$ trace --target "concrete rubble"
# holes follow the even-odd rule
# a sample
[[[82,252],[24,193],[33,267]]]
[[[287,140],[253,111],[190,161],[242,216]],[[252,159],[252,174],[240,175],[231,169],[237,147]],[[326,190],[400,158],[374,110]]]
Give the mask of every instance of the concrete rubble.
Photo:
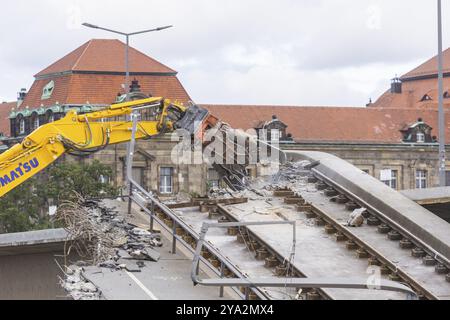
[[[61,207],[58,213],[58,218],[66,224],[68,233],[80,242],[88,242],[87,246],[75,246],[84,260],[66,268],[66,275],[62,282],[63,287],[74,300],[93,300],[102,299],[102,292],[83,275],[86,267],[106,268],[112,272],[123,270],[130,272],[140,272],[146,263],[158,261],[161,256],[157,250],[162,244],[160,234],[156,234],[128,223],[121,213],[114,207],[110,207],[103,202],[80,199],[77,203],[69,203]],[[233,191],[229,189],[213,189],[208,196],[212,199],[224,199],[247,198],[251,201],[257,201],[263,199],[267,201],[271,200],[273,190],[302,185],[307,179],[309,171],[302,169],[308,162],[302,163],[290,163],[283,165],[281,169],[277,175],[269,178],[259,178],[251,182],[246,190],[240,191]],[[249,210],[259,215],[269,215],[274,213],[282,217],[284,213],[280,210],[263,210],[256,205]],[[183,194],[174,199],[164,202],[168,204],[184,203],[191,200],[189,195]]]
[[[83,268],[76,266],[72,266],[66,269],[66,275],[65,279],[62,279],[62,285],[66,292],[75,300],[101,300],[101,293],[99,289],[89,281],[83,277]]]
[[[247,198],[250,200],[259,200],[265,198],[271,198],[274,190],[284,189],[303,190],[308,190],[312,192],[316,192],[315,184],[308,184],[307,180],[311,173],[306,167],[311,164],[309,161],[303,161],[299,162],[290,162],[280,165],[279,170],[275,175],[267,177],[260,177],[249,182],[247,189],[242,191],[233,191],[227,188],[223,189],[219,188],[213,188],[210,192],[209,197],[213,199]]]
[[[65,277],[62,281],[63,287],[74,300],[93,300],[101,298],[101,292],[91,283],[83,277],[84,267],[89,266],[96,266],[100,268],[106,268],[112,271],[125,269],[130,272],[140,272],[140,268],[144,267],[146,262],[157,262],[160,258],[160,254],[157,250],[162,244],[160,234],[150,232],[127,222],[125,218],[113,207],[109,207],[99,201],[87,201],[81,198],[77,203],[65,203],[58,212],[58,219],[65,222],[67,232],[75,241],[70,250],[76,249],[78,254],[84,260],[66,268]]]
[[[355,209],[350,215],[347,225],[351,227],[360,227],[363,225],[364,221],[363,213],[368,209],[364,208],[361,208],[359,209]]]
[[[367,273],[367,262],[360,258],[355,258],[355,253],[343,246],[330,235],[324,233],[317,220],[292,205],[289,201],[301,196],[308,206],[315,205],[331,214],[337,223],[366,238],[372,237],[375,244],[385,246],[384,239],[367,231],[370,227],[364,224],[368,212],[366,208],[349,209],[342,205],[347,199],[312,176],[311,169],[316,164],[306,161],[294,163],[290,162],[280,165],[279,170],[275,175],[262,177],[249,182],[246,189],[242,191],[215,188],[210,191],[209,199],[222,203],[232,218],[242,222],[268,221],[273,220],[295,221],[297,230],[296,240],[299,245],[292,253],[291,229],[280,227],[276,233],[272,227],[248,227],[249,231],[264,240],[284,257],[291,255],[292,264],[303,270],[307,277],[317,277],[332,276],[341,277],[354,276],[365,277]],[[80,225],[86,230],[89,237],[93,266],[108,269],[112,272],[123,270],[131,273],[138,272],[149,263],[160,260],[158,249],[162,244],[160,234],[150,232],[126,221],[123,217],[124,206],[117,210],[101,202],[82,200],[74,207],[69,206],[68,231],[74,237],[81,235]],[[248,277],[272,277],[277,274],[256,258],[254,253],[224,230],[213,230],[208,235],[208,242],[224,254],[237,269]],[[173,213],[196,232],[200,231],[203,223],[218,217],[202,210],[203,201],[193,200],[189,195],[185,194],[164,203],[174,205]],[[101,291],[83,276],[83,265],[76,265],[69,268],[63,286],[74,299],[102,299]],[[403,295],[396,293],[371,292],[364,290],[348,291],[336,289],[331,289],[326,291],[330,297],[341,299],[404,299]],[[294,290],[279,291],[267,288],[261,288],[269,297],[275,299],[300,299],[298,292]],[[293,199],[279,195],[287,192],[296,195]],[[245,199],[242,202],[219,201],[224,199]]]

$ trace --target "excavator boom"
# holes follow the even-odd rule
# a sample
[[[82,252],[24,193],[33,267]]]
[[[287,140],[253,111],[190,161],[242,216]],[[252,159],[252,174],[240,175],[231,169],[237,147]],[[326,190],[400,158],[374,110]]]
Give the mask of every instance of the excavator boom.
[[[46,124],[38,128],[19,143],[0,155],[0,197],[7,193],[43,170],[63,155],[67,153],[79,156],[86,156],[104,149],[108,146],[130,141],[132,137],[132,121],[119,119],[136,112],[141,112],[145,114],[144,120],[139,121],[135,138],[142,139],[150,138],[182,129],[197,137],[205,148],[211,141],[204,141],[205,133],[210,129],[214,128],[224,131],[229,129],[228,125],[212,115],[205,109],[195,105],[187,107],[164,98],[144,98],[138,100],[115,104],[95,112],[84,114],[79,114],[73,110],[68,112],[65,117],[57,121]],[[245,165],[224,165],[212,164],[224,181],[232,190],[242,190],[245,186]]]
[[[160,98],[149,98],[114,105],[99,111],[80,115],[73,111],[68,112],[65,117],[60,120],[46,124],[38,128],[21,142],[0,155],[0,197],[12,190],[44,169],[54,162],[65,153],[72,153],[78,155],[87,155],[101,150],[110,145],[130,141],[132,132],[132,123],[128,121],[118,121],[116,118],[146,109],[152,116],[151,120],[139,121],[136,139],[151,138],[174,130],[180,127],[188,129],[194,134],[200,134],[208,125],[208,120],[214,123],[215,118],[211,117],[208,112],[195,106],[189,113],[189,109],[180,104],[173,103],[169,100]],[[201,124],[200,128],[194,124]]]

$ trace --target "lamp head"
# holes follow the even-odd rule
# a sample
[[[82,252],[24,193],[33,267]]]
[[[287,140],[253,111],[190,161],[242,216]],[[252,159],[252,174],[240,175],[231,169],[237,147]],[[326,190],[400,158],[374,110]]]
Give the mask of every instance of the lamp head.
[[[83,23],[82,25],[86,27],[97,29],[100,28],[98,26],[88,23]]]
[[[155,30],[158,31],[159,31],[171,28],[174,26],[172,25],[169,26],[159,27]]]

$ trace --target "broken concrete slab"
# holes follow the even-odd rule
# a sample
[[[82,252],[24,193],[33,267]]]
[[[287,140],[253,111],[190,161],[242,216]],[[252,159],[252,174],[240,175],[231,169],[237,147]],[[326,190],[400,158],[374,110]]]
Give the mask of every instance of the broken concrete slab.
[[[159,260],[161,256],[159,252],[150,248],[145,248],[147,249],[140,250],[136,250],[132,251],[129,253],[132,259],[137,260],[142,260],[155,261],[155,262],[159,261]]]

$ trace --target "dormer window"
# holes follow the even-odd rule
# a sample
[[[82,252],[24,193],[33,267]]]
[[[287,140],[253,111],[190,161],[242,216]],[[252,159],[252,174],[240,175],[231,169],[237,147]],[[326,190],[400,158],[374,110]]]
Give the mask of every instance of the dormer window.
[[[403,142],[408,143],[416,143],[420,144],[431,143],[433,142],[432,127],[425,123],[423,119],[419,118],[416,123],[410,125],[401,130],[403,137]]]
[[[287,125],[282,122],[276,115],[273,115],[271,120],[262,122],[253,129],[257,130],[259,140],[267,142],[275,142],[285,141],[287,135],[286,133]]]
[[[416,136],[417,142],[418,143],[425,143],[425,134],[421,132],[418,132]]]
[[[423,102],[428,101],[432,101],[432,98],[427,94],[425,94],[420,101]]]
[[[49,99],[51,97],[54,90],[55,84],[53,80],[52,80],[45,86],[44,87],[42,93],[41,100]]]

